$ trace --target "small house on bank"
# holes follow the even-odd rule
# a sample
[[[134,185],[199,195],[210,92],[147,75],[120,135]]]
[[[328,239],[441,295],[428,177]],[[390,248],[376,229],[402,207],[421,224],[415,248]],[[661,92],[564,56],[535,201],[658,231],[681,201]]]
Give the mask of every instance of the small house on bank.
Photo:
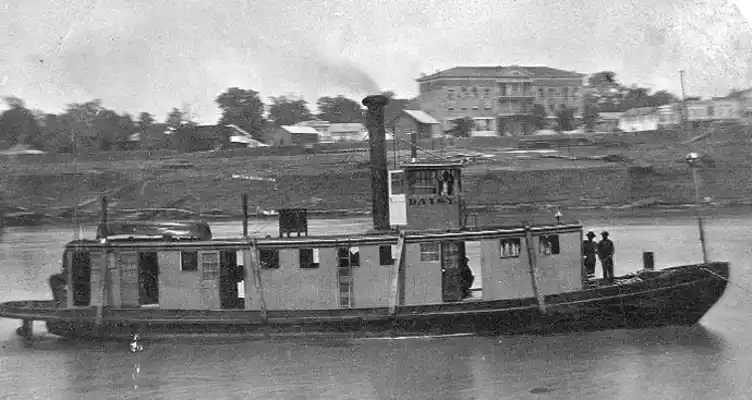
[[[442,135],[442,131],[440,122],[425,112],[420,110],[404,110],[390,123],[394,128],[394,132],[403,140],[410,140],[413,134],[417,134],[418,139],[437,137]]]
[[[315,128],[307,126],[301,126],[281,125],[273,128],[271,134],[273,146],[277,146],[281,147],[286,146],[296,146],[309,147],[319,142],[319,133]]]

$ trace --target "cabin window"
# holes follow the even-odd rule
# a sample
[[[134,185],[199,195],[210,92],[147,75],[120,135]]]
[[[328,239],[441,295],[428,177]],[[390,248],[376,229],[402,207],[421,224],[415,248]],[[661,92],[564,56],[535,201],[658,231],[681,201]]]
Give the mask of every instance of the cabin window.
[[[198,251],[181,251],[181,271],[198,271]]]
[[[440,243],[436,242],[431,243],[420,243],[420,262],[436,262],[440,260]]]
[[[380,265],[393,265],[395,261],[393,257],[392,249],[392,245],[379,245],[379,255]]]
[[[280,267],[279,262],[279,250],[267,250],[259,249],[259,263],[261,268],[270,269],[275,269]]]
[[[306,248],[302,248],[299,252],[299,260],[300,268],[319,268],[319,249]]]
[[[219,252],[206,252],[201,254],[201,260],[202,280],[218,280],[220,272]]]
[[[359,266],[359,247],[339,247],[338,250],[339,268],[355,267]]]
[[[542,255],[556,255],[560,253],[559,235],[545,235],[539,237],[539,253]]]
[[[500,239],[500,258],[515,258],[520,256],[521,242],[519,238],[515,238],[511,239]]]

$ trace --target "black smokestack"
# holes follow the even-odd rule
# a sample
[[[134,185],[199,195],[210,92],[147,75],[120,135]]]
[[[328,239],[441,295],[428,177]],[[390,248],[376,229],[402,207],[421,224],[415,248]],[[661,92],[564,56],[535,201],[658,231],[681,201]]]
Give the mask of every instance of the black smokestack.
[[[365,97],[361,103],[368,108],[367,115],[367,128],[369,133],[372,197],[372,212],[374,227],[375,230],[386,230],[390,229],[387,187],[388,179],[385,137],[384,108],[389,101],[387,96],[382,95],[374,95]]]

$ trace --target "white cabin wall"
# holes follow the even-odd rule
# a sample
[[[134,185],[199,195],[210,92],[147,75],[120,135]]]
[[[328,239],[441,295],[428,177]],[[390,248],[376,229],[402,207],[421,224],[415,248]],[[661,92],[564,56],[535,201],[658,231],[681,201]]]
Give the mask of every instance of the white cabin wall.
[[[261,269],[261,275],[264,299],[268,310],[332,309],[338,307],[338,283],[336,278],[337,258],[336,248],[319,248],[319,268],[299,268],[299,249],[279,249],[279,259],[280,267],[275,269]]]
[[[405,270],[404,291],[404,305],[414,305],[435,304],[442,303],[442,273],[441,261],[423,262],[420,261],[420,243],[408,243],[406,246],[405,262],[404,266]]]
[[[159,306],[163,309],[182,309],[195,310],[212,308],[213,304],[205,304],[205,298],[204,289],[201,283],[201,265],[200,261],[198,271],[181,271],[181,258],[180,251],[160,251],[158,255],[159,276],[158,280],[159,292]],[[138,301],[138,288],[136,285],[136,301]]]
[[[355,308],[384,307],[389,306],[389,297],[391,288],[393,265],[380,265],[379,246],[359,246],[360,258],[360,267],[353,267],[353,291]]]
[[[556,255],[543,255],[537,252],[537,268],[539,275],[539,280],[540,290],[543,295],[548,295],[568,292],[582,289],[582,248],[580,232],[567,233],[559,234],[560,253]],[[536,250],[539,237],[535,237]]]
[[[481,240],[482,269],[481,273],[482,279],[482,297],[484,301],[489,301],[530,297],[534,296],[529,268],[527,253],[524,238],[520,238],[520,252],[519,257],[509,258],[501,258],[500,239]]]

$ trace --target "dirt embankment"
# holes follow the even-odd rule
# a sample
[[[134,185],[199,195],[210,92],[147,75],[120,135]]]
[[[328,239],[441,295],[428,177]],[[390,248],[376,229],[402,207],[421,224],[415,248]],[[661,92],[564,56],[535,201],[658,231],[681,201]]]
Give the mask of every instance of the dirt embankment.
[[[7,160],[0,164],[2,175],[0,179],[8,211],[25,211],[44,214],[48,219],[61,221],[72,218],[74,214],[83,219],[96,219],[99,205],[97,198],[106,193],[114,210],[128,210],[159,207],[179,209],[209,217],[231,217],[241,215],[240,195],[248,193],[251,212],[288,207],[305,207],[312,211],[369,212],[371,195],[369,174],[364,162],[368,156],[364,153],[333,153],[329,152],[275,155],[230,152],[223,153],[179,155],[186,165],[165,164],[165,160],[177,156],[172,154],[119,153],[111,159],[101,155],[74,161],[62,158]],[[524,213],[538,210],[592,208],[628,209],[683,205],[695,202],[692,178],[682,157],[698,145],[685,145],[670,136],[638,137],[610,137],[590,146],[561,150],[573,158],[618,153],[620,162],[564,163],[553,165],[550,159],[537,158],[533,155],[504,152],[509,148],[470,141],[443,144],[442,152],[494,151],[493,158],[468,166],[463,179],[465,196],[470,206],[481,210],[502,207]],[[713,166],[701,170],[702,195],[721,205],[749,204],[752,178],[752,146],[748,137],[736,135],[722,140],[715,136],[712,146],[703,146],[715,162]]]

